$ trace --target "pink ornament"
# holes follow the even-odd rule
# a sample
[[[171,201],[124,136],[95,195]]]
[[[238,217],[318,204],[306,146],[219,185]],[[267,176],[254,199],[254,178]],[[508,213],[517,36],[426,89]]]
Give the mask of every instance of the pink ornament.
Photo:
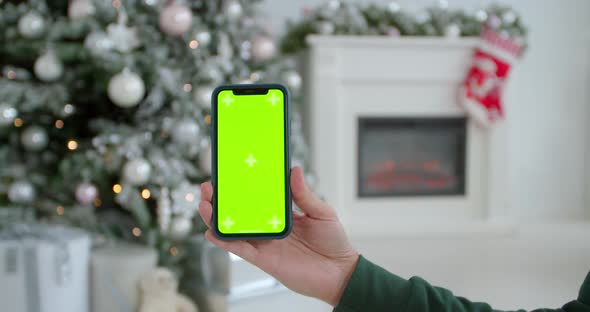
[[[193,15],[191,10],[187,7],[178,3],[174,2],[164,8],[160,14],[159,23],[161,30],[166,33],[175,36],[179,36],[187,32],[191,28],[192,24]]]
[[[488,27],[489,27],[492,29],[497,29],[501,26],[502,22],[502,21],[499,17],[495,15],[491,15],[488,19],[486,23]]]
[[[79,184],[76,188],[75,195],[78,202],[82,204],[89,204],[93,202],[98,196],[98,191],[95,185],[89,183],[85,183],[87,182]]]
[[[274,57],[276,53],[276,47],[274,42],[271,38],[263,36],[259,36],[252,41],[252,54],[255,60],[260,62],[262,61],[266,61]]]
[[[401,34],[398,28],[391,26],[393,27],[388,27],[386,30],[386,34],[391,37],[400,37]]]

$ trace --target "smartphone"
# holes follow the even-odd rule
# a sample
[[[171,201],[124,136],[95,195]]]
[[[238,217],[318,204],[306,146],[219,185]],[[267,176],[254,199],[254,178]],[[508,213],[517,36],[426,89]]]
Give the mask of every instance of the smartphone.
[[[229,240],[280,239],[288,236],[292,226],[292,217],[290,183],[290,122],[289,93],[285,86],[278,84],[243,84],[239,85],[223,85],[216,88],[212,96],[212,139],[212,166],[213,204],[212,230],[219,239]]]

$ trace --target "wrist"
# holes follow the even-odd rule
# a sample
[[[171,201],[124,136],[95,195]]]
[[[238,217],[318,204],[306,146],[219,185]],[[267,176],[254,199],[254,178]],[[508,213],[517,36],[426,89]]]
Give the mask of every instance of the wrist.
[[[334,307],[338,305],[355,269],[358,262],[359,256],[358,252],[353,250],[349,256],[345,257],[338,261],[339,275],[338,279],[336,282],[336,287],[334,287],[335,292],[325,301]]]

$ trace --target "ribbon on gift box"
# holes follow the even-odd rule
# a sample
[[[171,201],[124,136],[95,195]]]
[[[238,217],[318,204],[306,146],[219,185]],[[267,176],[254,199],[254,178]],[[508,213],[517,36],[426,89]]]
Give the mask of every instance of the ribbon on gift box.
[[[25,273],[28,274],[36,272],[35,261],[37,256],[35,247],[30,244],[30,242],[45,242],[55,246],[55,253],[54,260],[57,285],[63,285],[69,282],[71,278],[71,260],[67,242],[68,238],[71,238],[72,233],[65,228],[60,226],[52,226],[40,224],[14,224],[7,227],[0,232],[0,240],[14,240],[21,241],[25,247],[25,264],[26,268]],[[10,248],[6,254],[6,262],[5,272],[10,273],[16,273],[18,270],[17,256],[18,248]]]

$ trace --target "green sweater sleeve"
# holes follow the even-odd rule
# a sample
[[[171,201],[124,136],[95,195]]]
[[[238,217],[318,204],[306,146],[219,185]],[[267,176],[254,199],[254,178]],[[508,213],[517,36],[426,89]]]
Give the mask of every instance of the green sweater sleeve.
[[[448,290],[432,286],[418,276],[407,280],[390,273],[361,256],[338,305],[333,311],[338,312],[363,312],[367,311],[376,312],[382,311],[395,312],[484,312],[497,311],[485,303],[472,302],[464,298],[455,296]],[[590,312],[590,272],[580,291],[578,300],[570,302],[560,309],[554,310],[543,309],[539,311]]]

